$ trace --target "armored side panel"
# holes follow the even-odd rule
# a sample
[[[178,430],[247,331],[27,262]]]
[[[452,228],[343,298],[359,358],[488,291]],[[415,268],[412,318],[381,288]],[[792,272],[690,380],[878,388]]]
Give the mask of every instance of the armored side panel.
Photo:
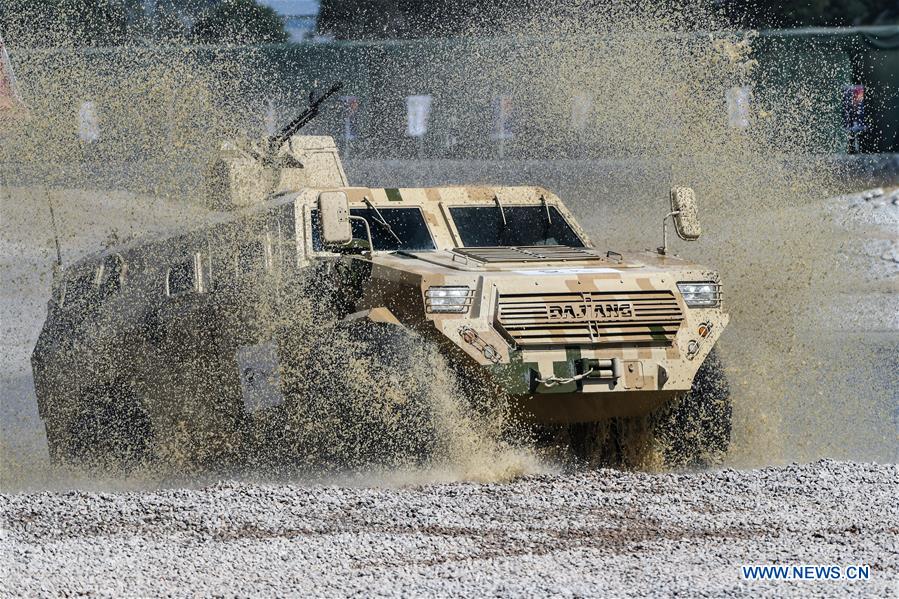
[[[335,143],[330,136],[304,136],[296,135],[273,156],[267,156],[263,148],[229,142],[223,144],[207,175],[207,205],[213,210],[233,210],[260,203],[273,193],[296,190],[306,187],[341,187],[347,185],[347,179]]]

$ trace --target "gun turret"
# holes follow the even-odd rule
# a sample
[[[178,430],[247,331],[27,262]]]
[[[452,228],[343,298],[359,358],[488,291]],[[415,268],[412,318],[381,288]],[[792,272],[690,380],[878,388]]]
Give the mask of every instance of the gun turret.
[[[223,144],[207,175],[207,202],[210,208],[227,210],[245,206],[262,201],[271,194],[308,187],[340,187],[349,185],[333,139],[325,136],[303,136],[295,134],[317,115],[322,104],[341,89],[343,83],[337,82],[318,98],[311,94],[309,106],[277,134],[263,140],[258,145],[239,142],[227,142]]]

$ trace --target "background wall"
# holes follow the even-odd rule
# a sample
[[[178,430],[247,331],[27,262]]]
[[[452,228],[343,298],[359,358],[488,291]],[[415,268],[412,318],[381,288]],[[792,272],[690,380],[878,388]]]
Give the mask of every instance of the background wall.
[[[597,85],[587,68],[580,83],[568,77],[565,88],[553,93],[558,84],[551,71],[509,73],[510,65],[546,64],[554,49],[582,56],[585,66],[633,42],[623,37],[605,37],[460,39],[408,41],[333,42],[236,47],[144,48],[18,51],[12,57],[24,95],[34,98],[53,94],[56,108],[71,110],[73,128],[78,105],[102,93],[97,73],[114,83],[131,77],[142,60],[149,80],[155,65],[184,59],[207,67],[218,79],[220,96],[211,102],[240,109],[240,125],[251,135],[264,134],[266,122],[284,124],[303,107],[310,90],[326,88],[334,79],[344,81],[343,100],[328,107],[309,129],[334,136],[352,156],[384,158],[458,158],[492,156],[505,158],[608,157],[641,154],[643,150],[603,145],[608,136],[588,126],[579,128],[572,118],[573,88],[583,88],[582,110],[609,100],[589,96]],[[849,147],[842,107],[845,87],[853,83],[865,85],[865,131],[859,136],[861,152],[899,152],[899,26],[877,28],[792,30],[764,32],[751,44],[758,68],[751,82],[750,112],[754,118],[760,113],[776,127],[779,111],[794,111],[797,102],[814,106],[818,126],[806,149],[812,153],[844,153]],[[406,136],[406,96],[429,94],[432,98],[426,133],[422,139]],[[72,73],[65,87],[47,88],[45,74],[50,63],[55,71]],[[726,88],[721,89],[721,119],[727,119]],[[98,143],[109,142],[113,132],[108,130]],[[113,159],[136,158],[120,151]],[[748,83],[734,78],[734,87]],[[97,110],[105,111],[101,97]]]

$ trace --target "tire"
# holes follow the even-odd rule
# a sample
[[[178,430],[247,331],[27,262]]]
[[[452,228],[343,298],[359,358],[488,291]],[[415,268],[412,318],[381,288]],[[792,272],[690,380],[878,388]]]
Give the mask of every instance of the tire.
[[[126,474],[149,461],[151,454],[152,429],[147,414],[131,394],[116,386],[98,387],[82,399],[82,405],[67,427],[68,433],[61,438],[48,439],[51,444],[51,455],[62,459],[66,464],[91,470],[101,470],[114,474]]]
[[[562,424],[538,424],[531,427],[532,441],[535,447],[546,461],[575,469],[609,467],[619,466],[621,462],[615,419],[599,421]]]
[[[53,418],[47,418],[44,422],[45,433],[47,441],[50,463],[57,466],[65,464],[67,458],[65,450],[67,437],[64,433],[59,430],[61,428],[57,420]]]
[[[654,471],[671,468],[713,465],[722,461],[729,448],[731,434],[732,408],[728,384],[721,361],[713,349],[698,370],[690,392],[674,400],[648,416],[610,419],[596,422],[537,426],[535,436],[538,448],[552,461],[577,468],[620,467],[637,470]]]
[[[732,430],[732,405],[729,386],[721,360],[713,349],[697,372],[690,392],[668,404],[651,417],[652,434],[666,466],[673,467],[714,465],[721,462],[729,449]]]
[[[314,469],[335,471],[420,466],[430,460],[436,450],[438,439],[427,378],[409,370],[428,363],[430,349],[425,342],[397,326],[367,321],[338,326],[303,348],[304,361],[289,376],[286,410],[287,427],[296,438],[295,457]]]

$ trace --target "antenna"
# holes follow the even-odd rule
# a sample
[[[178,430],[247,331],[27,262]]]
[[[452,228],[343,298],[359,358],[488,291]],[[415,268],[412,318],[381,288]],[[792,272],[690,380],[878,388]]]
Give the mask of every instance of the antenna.
[[[62,262],[61,249],[56,221],[54,208],[51,195],[49,189],[45,187],[45,192],[50,214],[51,222],[51,226],[53,231],[56,254],[55,270],[62,270]]]

